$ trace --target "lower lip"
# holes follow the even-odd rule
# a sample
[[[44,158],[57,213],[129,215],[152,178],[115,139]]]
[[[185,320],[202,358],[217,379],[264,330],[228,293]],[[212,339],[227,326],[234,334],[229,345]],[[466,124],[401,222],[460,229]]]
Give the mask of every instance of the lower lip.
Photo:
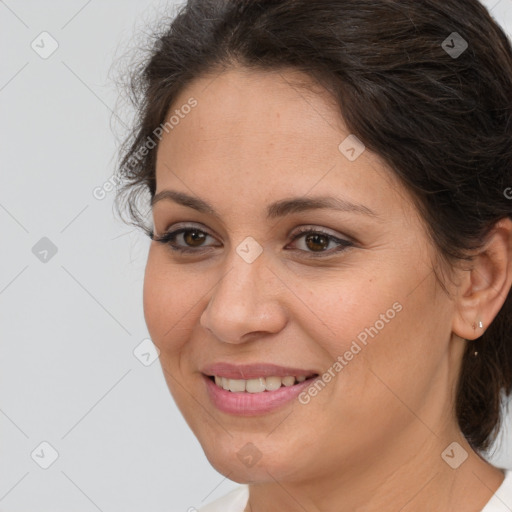
[[[241,392],[233,392],[225,390],[217,385],[208,377],[203,375],[206,384],[208,395],[215,406],[221,411],[225,413],[243,416],[251,416],[265,414],[280,408],[294,399],[306,388],[316,380],[318,376],[307,379],[301,383],[297,383],[292,386],[282,386],[278,389],[274,391],[266,391],[257,393]]]

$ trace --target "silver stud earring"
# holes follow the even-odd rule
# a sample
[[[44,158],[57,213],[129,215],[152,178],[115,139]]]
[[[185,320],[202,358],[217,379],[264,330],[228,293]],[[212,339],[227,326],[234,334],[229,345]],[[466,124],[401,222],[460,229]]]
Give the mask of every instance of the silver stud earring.
[[[477,327],[477,325],[479,329],[482,329],[483,327],[483,323],[480,319],[478,322],[478,324],[475,321],[472,325],[472,326],[475,331]]]
[[[474,322],[472,325],[472,326],[475,331],[477,327],[477,325],[479,329],[483,329],[483,323],[479,318],[478,323]],[[473,356],[476,357],[478,356],[478,351],[475,350],[473,353]]]

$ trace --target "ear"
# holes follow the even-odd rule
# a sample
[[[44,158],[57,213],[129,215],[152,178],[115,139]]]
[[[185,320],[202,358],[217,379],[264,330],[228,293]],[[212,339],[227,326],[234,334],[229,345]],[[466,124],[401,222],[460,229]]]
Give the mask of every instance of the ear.
[[[497,222],[487,236],[485,245],[476,253],[470,269],[463,272],[462,280],[456,302],[456,310],[453,320],[452,329],[455,334],[464,339],[471,340],[481,337],[485,330],[492,322],[505,302],[512,284],[512,221],[508,217]],[[481,320],[483,326],[478,325]]]

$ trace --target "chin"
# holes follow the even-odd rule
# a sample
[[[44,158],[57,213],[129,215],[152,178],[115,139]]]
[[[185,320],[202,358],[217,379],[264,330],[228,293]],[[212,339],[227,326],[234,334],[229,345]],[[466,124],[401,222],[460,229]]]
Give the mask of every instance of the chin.
[[[269,466],[264,463],[262,459],[252,467],[249,467],[240,462],[235,452],[227,454],[217,452],[208,454],[205,450],[205,454],[212,467],[221,474],[233,481],[241,484],[256,483],[261,483],[273,481],[271,475],[278,475],[283,470],[280,467],[276,468],[271,465]]]
[[[222,440],[218,437],[205,440],[198,438],[208,461],[214,469],[231,480],[240,483],[257,483],[272,482],[275,478],[279,480],[284,479],[292,473],[292,468],[296,471],[296,464],[289,463],[290,459],[285,456],[285,450],[282,445],[276,446],[269,445],[269,441],[263,448],[267,434],[261,435],[261,442],[257,441],[254,434],[239,437],[226,435]],[[261,450],[256,447],[257,444]],[[253,444],[250,439],[254,440]]]

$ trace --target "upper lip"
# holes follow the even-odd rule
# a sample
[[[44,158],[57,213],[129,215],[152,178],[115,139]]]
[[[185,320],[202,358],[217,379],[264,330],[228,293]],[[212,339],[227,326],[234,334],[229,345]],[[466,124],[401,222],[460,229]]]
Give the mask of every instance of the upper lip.
[[[276,376],[280,377],[291,376],[304,376],[308,377],[316,375],[315,371],[297,368],[278,366],[278,365],[262,363],[246,364],[237,365],[223,362],[216,363],[207,365],[202,368],[202,373],[208,376],[214,376],[223,377],[231,379],[242,379],[246,380],[261,377],[267,377]]]

